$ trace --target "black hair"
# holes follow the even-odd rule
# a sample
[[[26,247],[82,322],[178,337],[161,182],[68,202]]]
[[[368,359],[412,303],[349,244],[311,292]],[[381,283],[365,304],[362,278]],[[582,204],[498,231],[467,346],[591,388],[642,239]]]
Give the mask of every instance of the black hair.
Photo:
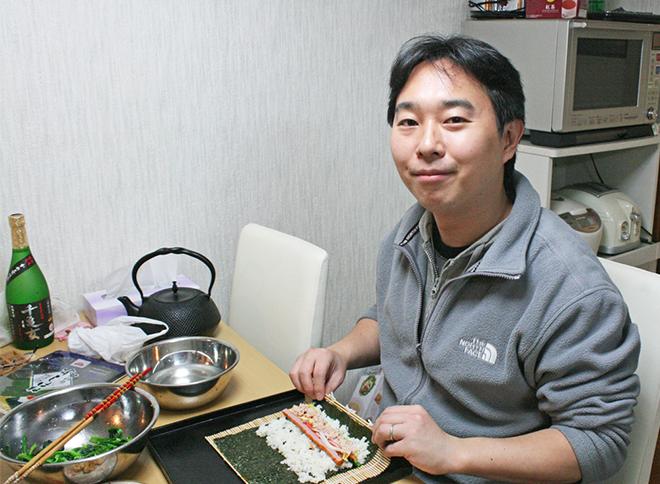
[[[425,62],[432,62],[442,69],[438,61],[445,60],[463,71],[482,85],[494,108],[499,135],[503,136],[505,124],[515,120],[525,121],[525,99],[520,74],[507,58],[489,44],[467,36],[457,35],[447,37],[431,35],[412,38],[402,47],[392,65],[390,77],[390,92],[387,116],[388,122],[391,127],[394,119],[397,99],[415,68]],[[515,161],[515,155],[504,164],[504,185],[507,195],[512,200],[516,199],[512,179]]]

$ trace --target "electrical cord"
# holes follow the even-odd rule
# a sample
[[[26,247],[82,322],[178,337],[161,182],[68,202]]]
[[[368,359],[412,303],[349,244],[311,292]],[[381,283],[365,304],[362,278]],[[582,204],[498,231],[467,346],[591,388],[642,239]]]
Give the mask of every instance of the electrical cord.
[[[600,173],[596,164],[594,156],[592,152],[590,155],[591,159],[596,175],[601,183],[604,185],[606,185]]]

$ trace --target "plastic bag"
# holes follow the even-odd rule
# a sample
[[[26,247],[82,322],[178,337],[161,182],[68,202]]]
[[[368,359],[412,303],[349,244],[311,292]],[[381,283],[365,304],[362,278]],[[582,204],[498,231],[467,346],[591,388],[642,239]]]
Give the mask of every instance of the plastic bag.
[[[154,289],[171,287],[173,281],[177,280],[178,268],[178,256],[175,254],[167,254],[145,262],[140,268],[138,275],[138,283],[143,291],[147,291]],[[104,284],[105,291],[104,299],[111,299],[125,295],[130,295],[136,293],[136,289],[132,277],[133,265],[123,267],[114,271],[105,277]]]
[[[123,364],[147,342],[164,335],[169,329],[168,325],[160,321],[146,318],[127,316],[121,316],[110,321],[105,325],[93,328],[76,328],[69,334],[68,341],[70,351],[92,357],[101,358],[112,363]]]
[[[51,304],[55,337],[61,341],[65,340],[72,329],[78,326],[86,326],[91,327],[91,324],[81,321],[77,312],[69,305],[57,297],[51,297]]]

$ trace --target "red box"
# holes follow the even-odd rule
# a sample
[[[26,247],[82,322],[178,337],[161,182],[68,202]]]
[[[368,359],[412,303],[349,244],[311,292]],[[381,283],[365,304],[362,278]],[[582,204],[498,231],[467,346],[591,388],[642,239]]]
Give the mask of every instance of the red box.
[[[554,19],[563,18],[567,19],[574,18],[586,18],[588,5],[588,0],[527,0],[525,5],[526,13],[526,18],[531,19]]]

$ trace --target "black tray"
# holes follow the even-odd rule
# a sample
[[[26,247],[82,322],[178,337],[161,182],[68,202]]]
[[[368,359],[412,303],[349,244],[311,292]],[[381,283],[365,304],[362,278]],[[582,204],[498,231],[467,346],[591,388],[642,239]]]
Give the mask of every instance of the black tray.
[[[302,402],[305,396],[294,390],[201,415],[153,429],[148,433],[148,446],[152,455],[164,473],[169,483],[174,484],[208,483],[243,484],[241,479],[207,441],[205,437],[268,415]],[[381,475],[362,481],[369,484],[389,484],[412,473],[412,466],[405,459],[397,458],[391,461],[389,466]]]

